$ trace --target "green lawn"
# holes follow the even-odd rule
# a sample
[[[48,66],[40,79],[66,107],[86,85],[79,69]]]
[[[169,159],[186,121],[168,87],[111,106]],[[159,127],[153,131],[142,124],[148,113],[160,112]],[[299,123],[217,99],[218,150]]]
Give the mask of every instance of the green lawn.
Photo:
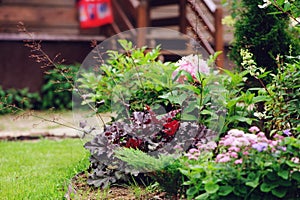
[[[88,153],[83,147],[84,142],[78,139],[67,139],[58,141],[42,139],[36,142],[8,142],[0,141],[0,199],[31,199],[29,200],[38,199],[62,199],[66,191],[66,187],[72,177],[78,172],[86,169],[88,165]]]

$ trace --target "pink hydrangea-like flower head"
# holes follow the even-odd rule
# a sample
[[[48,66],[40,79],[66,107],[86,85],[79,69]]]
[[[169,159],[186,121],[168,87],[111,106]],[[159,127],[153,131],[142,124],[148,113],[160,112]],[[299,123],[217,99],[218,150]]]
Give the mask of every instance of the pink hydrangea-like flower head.
[[[183,70],[191,74],[191,76],[195,79],[198,72],[205,74],[209,74],[210,73],[210,69],[208,66],[206,61],[201,58],[201,55],[188,55],[190,56],[185,56],[180,59],[177,63],[179,67],[175,70],[173,74],[173,78],[177,75],[179,71]],[[183,75],[178,78],[178,82],[183,82],[187,78]]]

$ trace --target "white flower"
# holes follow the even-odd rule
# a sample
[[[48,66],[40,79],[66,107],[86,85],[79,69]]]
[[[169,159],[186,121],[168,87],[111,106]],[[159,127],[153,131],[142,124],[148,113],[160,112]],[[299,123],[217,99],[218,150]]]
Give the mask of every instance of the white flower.
[[[264,4],[262,5],[258,5],[258,7],[262,9],[263,8],[265,8],[272,4],[272,2],[268,0],[263,0]]]

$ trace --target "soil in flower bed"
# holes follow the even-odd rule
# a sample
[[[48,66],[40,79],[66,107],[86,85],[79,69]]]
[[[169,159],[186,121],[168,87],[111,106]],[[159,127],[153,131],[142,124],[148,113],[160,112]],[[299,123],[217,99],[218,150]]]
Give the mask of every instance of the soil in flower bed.
[[[122,185],[113,185],[106,189],[101,189],[90,186],[87,183],[87,173],[79,173],[72,179],[67,192],[65,196],[68,199],[83,199],[94,200],[98,199],[103,200],[168,200],[173,199],[175,200],[180,198],[172,197],[168,196],[165,192],[158,190],[160,189],[148,190],[142,186],[130,185],[126,184]]]

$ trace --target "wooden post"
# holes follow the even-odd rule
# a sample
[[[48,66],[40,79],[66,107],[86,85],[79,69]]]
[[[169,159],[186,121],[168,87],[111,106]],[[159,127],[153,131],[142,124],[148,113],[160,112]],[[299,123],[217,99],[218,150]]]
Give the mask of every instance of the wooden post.
[[[214,37],[215,41],[215,51],[222,51],[222,54],[219,55],[216,61],[217,66],[223,68],[224,62],[224,48],[223,31],[222,18],[223,12],[222,8],[219,6],[218,6],[215,11],[214,15],[215,21],[215,33]]]
[[[148,0],[140,0],[140,3],[138,7],[137,14],[137,28],[141,28],[143,29],[138,29],[137,36],[137,46],[140,47],[141,47],[146,44],[146,29],[145,29],[141,27],[145,27],[149,26],[150,17],[149,8],[149,4]]]
[[[186,34],[187,30],[186,28],[187,28],[186,12],[186,8],[187,4],[186,0],[180,0],[179,9],[179,21],[180,19],[179,26],[180,26],[179,29],[181,33]]]

